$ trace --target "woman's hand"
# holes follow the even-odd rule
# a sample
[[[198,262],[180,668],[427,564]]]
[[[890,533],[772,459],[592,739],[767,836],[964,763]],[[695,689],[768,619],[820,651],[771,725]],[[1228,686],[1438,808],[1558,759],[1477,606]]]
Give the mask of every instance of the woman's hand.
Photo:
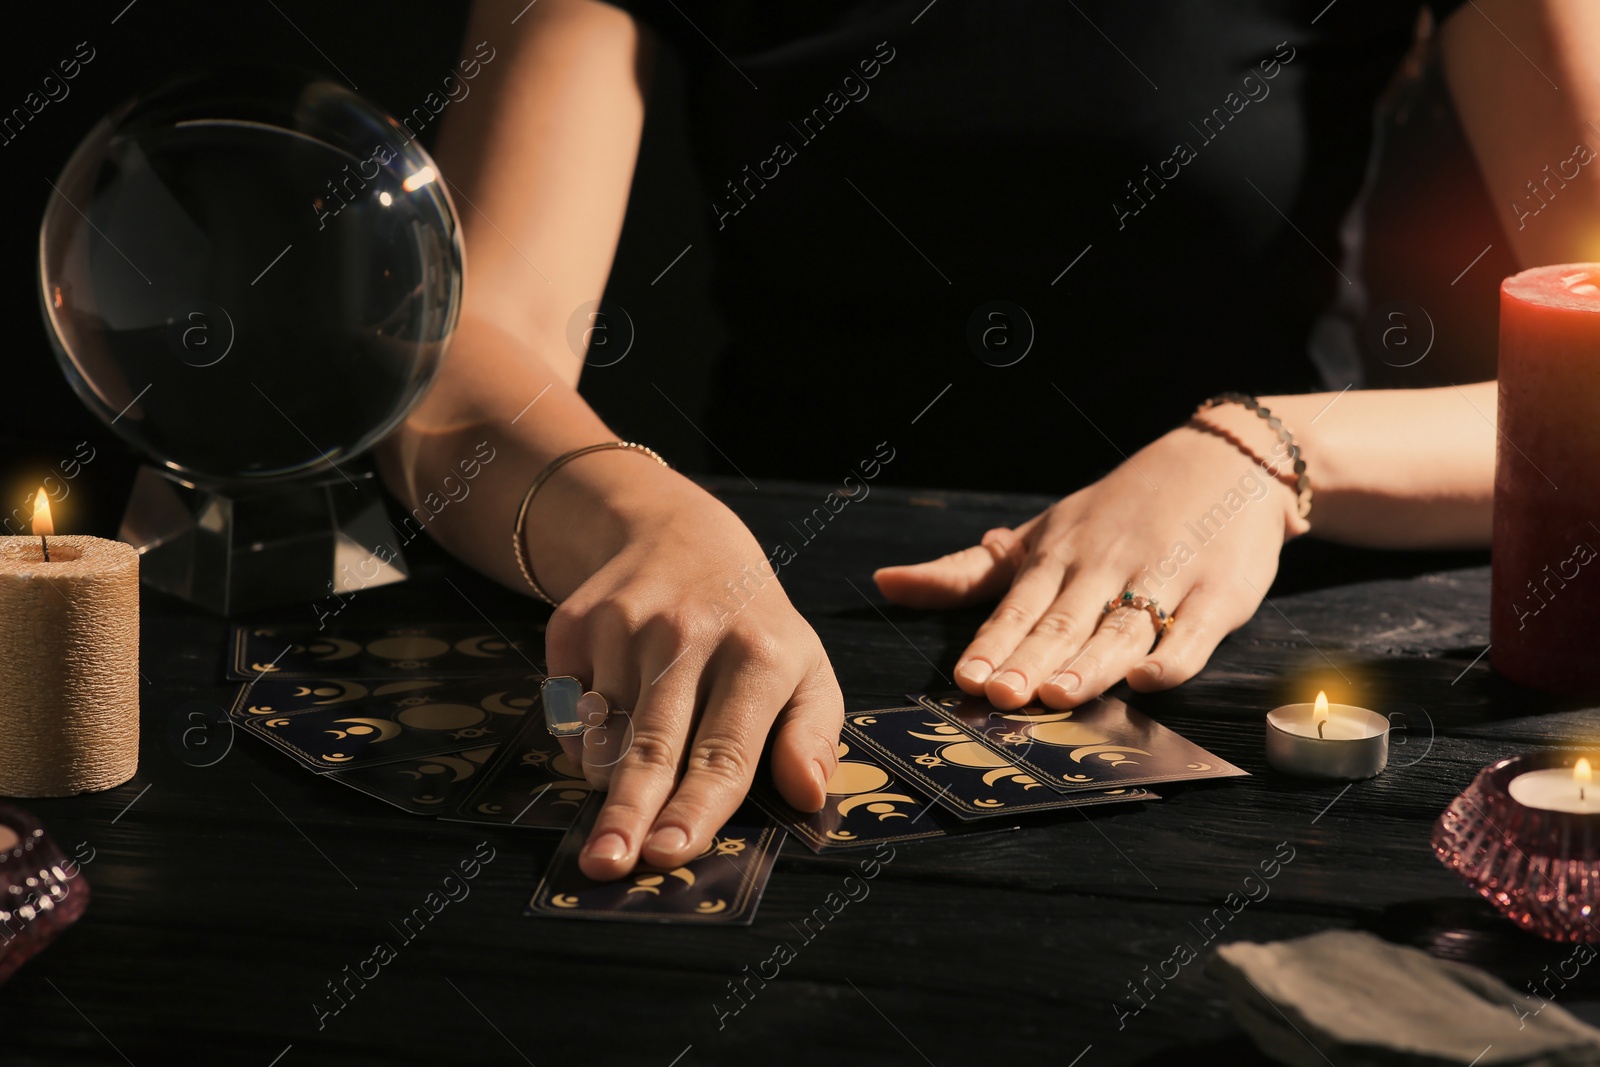
[[[792,606],[754,537],[733,513],[698,486],[637,453],[608,451],[577,458],[551,478],[534,498],[528,521],[529,557],[539,580],[560,603],[546,631],[549,674],[574,676],[626,712],[564,744],[594,784],[608,787],[609,796],[579,863],[588,876],[604,880],[626,874],[641,857],[650,865],[673,868],[696,856],[744,799],[771,732],[774,785],[789,803],[805,812],[820,809],[835,763],[844,702],[819,638]],[[567,475],[582,464],[582,479]]]
[[[1296,510],[1295,493],[1239,449],[1240,442],[1270,458],[1271,435],[1263,421],[1240,407],[1221,407],[1205,413],[1205,428],[1179,427],[1140,451],[1103,479],[1066,498],[1014,530],[1000,527],[985,534],[980,544],[930,562],[880,569],[874,579],[889,600],[911,607],[950,608],[1002,598],[957,663],[954,677],[962,689],[1009,711],[1038,698],[1053,708],[1067,708],[1091,699],[1124,678],[1137,690],[1149,691],[1177,685],[1198,673],[1222,638],[1251,617],[1275,576],[1279,551],[1287,539],[1308,529]],[[1158,645],[1155,612],[1126,607],[1102,615],[1103,605],[1130,589],[1175,617]]]

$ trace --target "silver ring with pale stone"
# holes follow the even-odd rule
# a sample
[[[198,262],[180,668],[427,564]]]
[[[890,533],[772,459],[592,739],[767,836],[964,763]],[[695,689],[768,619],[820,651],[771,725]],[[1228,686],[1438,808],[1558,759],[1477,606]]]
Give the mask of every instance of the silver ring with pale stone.
[[[557,737],[579,736],[592,727],[603,726],[613,709],[608,700],[598,692],[584,689],[577,678],[570,676],[554,676],[545,679],[540,685],[546,725],[549,733]]]

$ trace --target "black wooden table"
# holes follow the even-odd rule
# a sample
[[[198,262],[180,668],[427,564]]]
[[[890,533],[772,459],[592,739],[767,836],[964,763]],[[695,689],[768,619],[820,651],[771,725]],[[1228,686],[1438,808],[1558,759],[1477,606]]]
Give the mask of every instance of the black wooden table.
[[[798,1062],[1126,1064],[1258,1059],[1205,968],[1206,941],[1278,939],[1350,926],[1486,967],[1519,989],[1566,952],[1514,931],[1436,862],[1428,845],[1432,820],[1483,764],[1534,746],[1595,741],[1596,712],[1509,687],[1487,669],[1488,572],[1484,555],[1367,554],[1307,542],[1291,545],[1268,602],[1190,685],[1131,703],[1252,773],[1252,777],[1161,789],[1162,802],[1064,813],[1011,832],[904,845],[869,887],[720,1027],[732,980],[745,978],[856,866],[849,853],[817,858],[792,840],[784,849],[752,928],[649,926],[524,918],[523,910],[557,837],[420,819],[310,774],[244,735],[215,766],[188,766],[166,737],[172,711],[194,697],[226,705],[235,687],[221,680],[227,623],[157,595],[145,596],[141,765],[135,780],[106,794],[25,802],[64,846],[85,856],[94,898],[83,920],[0,990],[0,1063],[297,1065],[309,1063],[674,1064]],[[820,503],[829,486],[715,484],[765,543],[786,538],[798,551],[782,580],[825,641],[852,711],[902,703],[902,694],[941,686],[981,613],[922,614],[884,605],[869,579],[874,565],[927,558],[973,542],[987,527],[1031,516],[1045,500],[876,489],[803,545],[788,527]],[[1316,689],[1396,715],[1390,770],[1348,787],[1289,780],[1265,768],[1263,712]],[[544,610],[430,549],[413,552],[414,581],[359,595],[339,621],[508,620]],[[321,1029],[314,1003],[453,870],[486,841],[495,853],[463,901],[451,904]],[[1184,942],[1202,954],[1163,984],[1145,982]],[[1600,983],[1586,972],[1559,997],[1582,1015]],[[1213,910],[1247,890],[1254,899],[1219,929]],[[1265,884],[1260,864],[1293,853]],[[311,621],[309,604],[271,617]]]

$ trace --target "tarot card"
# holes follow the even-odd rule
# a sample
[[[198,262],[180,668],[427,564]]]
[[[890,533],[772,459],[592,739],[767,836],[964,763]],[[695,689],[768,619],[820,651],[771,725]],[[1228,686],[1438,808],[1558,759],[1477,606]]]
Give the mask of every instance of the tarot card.
[[[963,821],[1043,810],[1158,798],[1153,792],[1137,787],[1068,794],[1059,793],[1012,760],[979,741],[963,727],[921,705],[846,715],[845,733],[879,758],[885,765],[914,784]]]
[[[578,856],[596,822],[604,797],[598,794],[589,798],[560,844],[530,902],[529,913],[544,916],[621,921],[750,925],[785,834],[783,830],[751,805],[744,805],[717,833],[701,855],[670,871],[643,867],[619,880],[599,883],[586,877],[578,867]]]
[[[456,683],[415,691],[409,690],[285,714],[254,714],[241,722],[245,730],[269,741],[310,770],[324,772],[491,746],[510,738],[527,713],[537,713],[539,676],[504,676],[491,679]]]
[[[564,829],[571,826],[578,811],[592,790],[580,767],[571,762],[556,739],[548,733],[542,715],[530,712],[468,793],[440,817],[446,820],[546,829]]]
[[[483,768],[496,751],[496,746],[487,746],[450,754],[443,754],[329,772],[324,777],[373,796],[408,812],[421,815],[437,815],[459,800],[483,773]]]
[[[544,623],[523,621],[497,629],[487,624],[456,623],[393,627],[288,625],[257,627],[238,625],[233,627],[228,677],[241,680],[272,678],[471,678],[494,672],[542,672]]]
[[[958,692],[920,698],[922,703],[1057,791],[1070,792],[1124,788],[1147,784],[1247,775],[1243,771],[1116,699],[1102,697],[1075,708],[1057,712],[1042,705],[1029,705],[1014,711],[997,710],[985,700]]]
[[[394,697],[398,694],[409,695],[451,684],[444,680],[426,679],[399,679],[391,681],[335,679],[289,679],[265,678],[242,685],[229,711],[230,717],[237,725],[259,716],[281,715],[321,708],[344,706],[369,699]]]
[[[874,846],[880,843],[910,841],[945,836],[957,824],[936,805],[889,771],[861,747],[854,746],[849,737],[839,743],[839,766],[828,782],[825,804],[818,813],[803,813],[791,808],[768,782],[765,767],[759,773],[749,796],[815,853]]]

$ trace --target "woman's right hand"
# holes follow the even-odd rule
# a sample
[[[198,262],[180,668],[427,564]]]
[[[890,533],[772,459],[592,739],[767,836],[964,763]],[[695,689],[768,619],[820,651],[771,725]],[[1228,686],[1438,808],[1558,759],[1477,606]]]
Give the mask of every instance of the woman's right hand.
[[[549,674],[573,676],[623,710],[606,727],[563,742],[594,784],[609,788],[605,804],[579,862],[586,875],[600,880],[621,877],[640,861],[670,869],[698,855],[742,802],[770,735],[773,783],[788,803],[805,812],[819,809],[837,762],[836,749],[843,716],[843,698],[820,640],[789,601],[753,535],[729,509],[700,487],[638,453],[612,449],[577,458],[553,475],[529,506],[527,553],[540,584],[560,603],[546,631]]]

